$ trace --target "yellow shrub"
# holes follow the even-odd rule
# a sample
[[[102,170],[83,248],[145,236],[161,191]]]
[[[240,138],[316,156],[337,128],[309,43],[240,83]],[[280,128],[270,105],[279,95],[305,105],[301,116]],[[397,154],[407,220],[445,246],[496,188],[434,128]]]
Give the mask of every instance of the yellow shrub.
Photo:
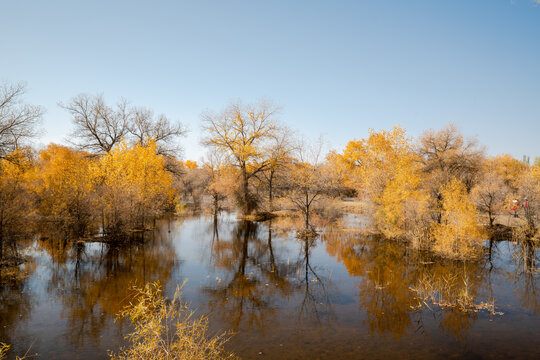
[[[478,249],[486,235],[484,230],[478,224],[478,215],[475,207],[468,195],[465,187],[461,181],[454,179],[447,183],[442,190],[442,198],[443,214],[441,223],[434,226],[432,233],[435,241],[433,250],[440,255],[447,257],[465,259],[478,256]]]
[[[119,314],[119,318],[128,318],[134,326],[134,331],[126,336],[129,343],[129,347],[121,349],[119,353],[110,355],[113,360],[126,360],[130,359],[151,360],[165,360],[236,359],[235,355],[224,351],[223,344],[228,340],[227,333],[212,337],[208,333],[208,321],[207,317],[195,318],[181,299],[181,292],[179,287],[171,301],[163,297],[160,283],[148,283],[144,288],[133,288],[135,294],[130,304]]]

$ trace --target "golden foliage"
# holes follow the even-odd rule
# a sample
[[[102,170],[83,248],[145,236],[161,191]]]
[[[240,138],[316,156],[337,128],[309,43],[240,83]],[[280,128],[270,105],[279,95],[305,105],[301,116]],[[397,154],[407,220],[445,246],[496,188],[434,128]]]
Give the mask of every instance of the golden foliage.
[[[39,198],[39,208],[42,215],[52,219],[62,221],[68,225],[74,226],[77,233],[81,236],[91,215],[93,184],[92,162],[87,154],[64,146],[52,144],[39,153],[40,161],[35,173],[36,183],[36,192]]]
[[[443,208],[441,224],[436,224],[433,228],[433,235],[435,242],[433,250],[441,255],[449,257],[466,259],[474,256],[481,242],[486,236],[485,232],[478,224],[478,213],[468,194],[464,185],[460,180],[454,179],[445,185],[442,190],[442,206]]]
[[[7,357],[7,352],[9,351],[10,347],[11,346],[4,343],[0,343],[0,360],[6,359]]]
[[[17,149],[8,155],[0,159],[0,260],[3,256],[3,245],[4,241],[21,234],[27,220],[32,213],[32,204],[30,194],[30,183],[33,164],[31,152],[26,149]]]
[[[196,318],[181,299],[181,287],[177,288],[174,297],[170,301],[163,297],[161,285],[157,282],[146,284],[144,288],[133,287],[134,295],[130,304],[118,315],[118,319],[128,318],[134,326],[134,331],[125,337],[131,345],[127,348],[123,348],[116,354],[110,353],[112,360],[135,359],[154,360],[225,359],[236,359],[236,355],[226,352],[223,348],[224,343],[228,341],[228,335],[224,333],[213,337],[209,335],[208,326],[208,319],[204,317]]]
[[[524,163],[518,160],[507,154],[499,155],[498,156],[487,159],[486,163],[487,167],[486,171],[495,174],[502,179],[503,179],[507,186],[508,186],[514,190],[518,188],[519,184],[519,180],[522,174],[526,171],[528,166]]]
[[[198,168],[198,165],[196,161],[189,160],[185,160],[187,161],[184,161],[184,165],[189,169],[194,169]]]
[[[117,228],[128,219],[136,226],[144,226],[146,218],[158,216],[174,199],[174,192],[172,188],[173,179],[170,173],[166,171],[163,157],[156,154],[156,143],[151,140],[147,146],[137,144],[130,147],[124,142],[99,159],[94,168],[94,176],[100,189],[100,203],[109,221],[109,227]]]
[[[382,193],[387,182],[390,179],[396,165],[404,161],[407,162],[412,154],[410,140],[406,135],[406,131],[397,125],[391,131],[383,130],[376,132],[370,128],[368,139],[350,141],[347,145],[342,154],[338,155],[338,161],[348,171],[345,180],[350,186],[357,189],[359,193],[367,193],[368,197],[373,199]]]

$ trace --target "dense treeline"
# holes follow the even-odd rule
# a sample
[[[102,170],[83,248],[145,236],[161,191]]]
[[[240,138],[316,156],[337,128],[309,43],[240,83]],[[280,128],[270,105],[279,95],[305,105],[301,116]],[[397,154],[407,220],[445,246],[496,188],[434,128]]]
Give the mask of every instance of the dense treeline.
[[[368,138],[350,141],[345,149],[324,154],[324,141],[303,140],[276,120],[278,109],[267,103],[249,104],[234,103],[222,111],[203,114],[204,145],[209,149],[201,164],[194,161],[180,161],[181,149],[178,139],[186,133],[183,126],[145,108],[135,107],[124,101],[114,106],[107,105],[102,96],[79,95],[61,106],[70,114],[74,128],[69,146],[51,144],[40,150],[33,149],[29,140],[36,135],[43,109],[23,103],[24,86],[3,85],[0,96],[0,259],[6,250],[17,251],[17,240],[34,224],[44,224],[61,230],[66,237],[80,238],[97,234],[119,237],[133,231],[143,231],[165,213],[182,211],[188,206],[192,209],[210,208],[215,216],[223,207],[235,210],[246,219],[263,219],[277,215],[301,215],[301,236],[316,236],[314,224],[322,224],[338,219],[345,203],[341,199],[354,197],[362,213],[372,218],[376,230],[387,237],[407,241],[415,248],[432,251],[448,258],[471,258],[477,255],[483,241],[501,230],[501,223],[512,225],[514,236],[529,240],[536,235],[540,196],[540,165],[517,160],[508,155],[489,157],[474,139],[466,139],[452,124],[440,130],[428,130],[417,139],[411,139],[402,127],[370,132]],[[519,218],[510,217],[510,210]]]

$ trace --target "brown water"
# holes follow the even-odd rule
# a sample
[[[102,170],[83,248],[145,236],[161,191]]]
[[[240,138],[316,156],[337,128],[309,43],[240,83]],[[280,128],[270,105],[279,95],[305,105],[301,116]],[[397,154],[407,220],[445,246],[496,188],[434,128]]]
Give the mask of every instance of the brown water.
[[[538,258],[535,247],[504,242],[486,244],[486,257],[479,263],[469,264],[447,261],[434,261],[429,255],[411,251],[401,244],[371,236],[363,236],[353,231],[327,228],[321,237],[313,241],[297,240],[293,231],[278,222],[257,224],[237,221],[231,216],[222,216],[216,224],[211,217],[198,217],[162,222],[158,231],[148,236],[144,243],[135,241],[122,247],[98,243],[71,244],[56,240],[36,241],[25,251],[32,260],[21,269],[28,276],[8,281],[4,275],[0,283],[0,341],[13,344],[15,350],[11,355],[24,353],[32,344],[30,353],[40,353],[40,359],[107,359],[107,349],[116,350],[122,343],[123,334],[128,330],[126,324],[114,323],[114,315],[124,306],[128,287],[135,281],[141,283],[159,279],[170,296],[185,279],[184,296],[197,311],[210,314],[212,330],[233,329],[236,333],[227,347],[245,359],[340,359],[363,358],[378,359],[399,358],[540,359],[540,276],[536,268]],[[346,222],[361,224],[361,220],[350,215]]]

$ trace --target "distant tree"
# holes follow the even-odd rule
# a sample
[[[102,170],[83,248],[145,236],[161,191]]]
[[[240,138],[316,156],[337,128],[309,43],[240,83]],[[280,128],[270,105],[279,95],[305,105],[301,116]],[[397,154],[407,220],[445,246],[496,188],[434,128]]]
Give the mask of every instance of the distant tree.
[[[330,172],[324,168],[324,157],[322,153],[323,147],[323,141],[321,137],[318,141],[304,141],[300,143],[294,157],[295,160],[288,165],[287,180],[285,185],[287,190],[286,196],[298,210],[300,210],[304,216],[304,226],[306,230],[310,228],[310,218],[314,204],[318,200],[324,195],[330,193],[333,187],[331,180],[328,176]]]
[[[250,189],[250,184],[256,175],[268,169],[271,163],[266,154],[270,141],[275,138],[276,134],[280,127],[275,119],[277,108],[265,102],[254,104],[244,105],[240,103],[233,103],[220,113],[207,113],[203,115],[203,129],[205,133],[203,144],[226,154],[232,159],[234,164],[240,171],[240,206],[244,215],[248,214],[254,209],[256,204]]]
[[[484,172],[492,173],[503,180],[505,185],[510,188],[513,192],[517,191],[519,181],[523,173],[527,172],[528,165],[518,160],[507,154],[504,154],[486,159]]]
[[[436,177],[440,180],[437,185],[443,185],[448,181],[454,178],[459,178],[465,185],[469,191],[473,186],[480,169],[481,161],[484,156],[484,151],[478,144],[477,139],[467,139],[462,135],[453,123],[438,131],[435,131],[431,129],[424,132],[419,138],[417,147],[417,151],[425,167],[424,171]]]
[[[235,177],[230,175],[230,166],[226,154],[218,152],[215,148],[207,153],[205,160],[203,164],[203,169],[206,175],[205,190],[212,198],[212,208],[214,217],[217,216],[221,208],[221,202],[225,199],[227,195],[234,187],[234,180],[230,181]]]
[[[465,186],[468,193],[478,180],[484,155],[483,149],[479,147],[476,139],[467,139],[460,133],[455,125],[451,124],[438,131],[435,131],[431,129],[426,131],[419,137],[416,150],[423,166],[425,187],[430,191],[432,198],[433,215],[435,220],[440,223],[442,219],[442,189],[448,182],[454,179],[459,179]]]
[[[493,227],[497,213],[503,205],[509,191],[508,187],[500,177],[493,173],[487,173],[472,190],[471,194],[474,202],[478,210],[482,213],[488,214],[489,226]]]
[[[43,111],[40,107],[23,103],[22,98],[25,92],[25,87],[23,83],[13,84],[9,84],[5,83],[0,85],[0,158],[4,158],[13,151],[25,144],[25,142],[32,138],[36,135],[36,128],[40,121]]]
[[[268,193],[268,211],[273,211],[274,209],[275,183],[279,176],[284,174],[284,170],[288,164],[290,164],[292,160],[292,154],[296,148],[291,130],[283,126],[276,134],[270,142],[266,157],[266,161],[268,162],[268,166],[266,170],[262,172],[262,178],[265,183]]]

